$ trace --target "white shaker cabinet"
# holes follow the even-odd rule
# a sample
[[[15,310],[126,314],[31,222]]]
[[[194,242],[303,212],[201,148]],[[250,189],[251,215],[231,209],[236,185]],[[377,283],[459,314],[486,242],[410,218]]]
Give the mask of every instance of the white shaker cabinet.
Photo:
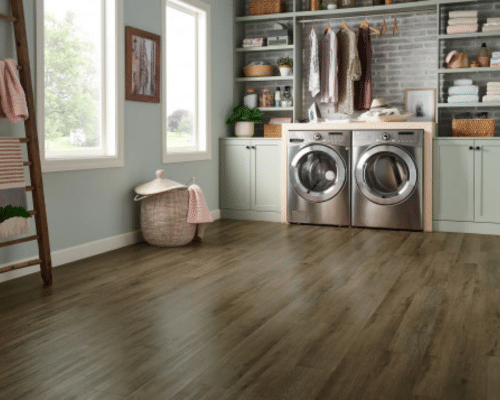
[[[437,230],[441,230],[476,233],[489,233],[500,234],[500,139],[457,139],[447,138],[434,140],[433,206],[434,210],[433,217]]]
[[[246,139],[234,138],[225,138],[220,140],[220,204],[222,217],[230,218],[275,221],[280,221],[280,209],[281,199],[280,178],[281,168],[280,161],[281,139],[250,138]]]

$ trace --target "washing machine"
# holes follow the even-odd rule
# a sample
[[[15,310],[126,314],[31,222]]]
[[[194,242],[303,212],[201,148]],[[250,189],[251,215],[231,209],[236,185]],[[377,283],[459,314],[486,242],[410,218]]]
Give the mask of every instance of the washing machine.
[[[422,211],[423,179],[423,131],[417,130],[386,130],[384,131],[354,131],[352,138],[352,172],[351,225],[358,227],[384,228],[419,231],[423,229]]]
[[[350,222],[349,192],[350,188],[350,153],[351,131],[289,131],[288,137],[287,178],[287,222],[306,224],[348,226]]]

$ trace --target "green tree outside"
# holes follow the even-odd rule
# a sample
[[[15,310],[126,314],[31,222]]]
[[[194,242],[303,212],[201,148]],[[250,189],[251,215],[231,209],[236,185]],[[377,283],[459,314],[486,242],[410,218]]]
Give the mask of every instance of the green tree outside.
[[[86,138],[85,148],[100,146],[100,136],[99,132],[100,118],[99,106],[100,92],[96,77],[97,73],[96,61],[94,59],[95,49],[93,44],[82,39],[77,36],[78,28],[75,23],[75,13],[68,12],[63,20],[57,20],[55,16],[50,14],[45,15],[45,130],[46,148],[49,150],[63,138],[67,138],[68,145],[70,132],[79,130],[84,131]],[[68,146],[70,151],[72,146]]]

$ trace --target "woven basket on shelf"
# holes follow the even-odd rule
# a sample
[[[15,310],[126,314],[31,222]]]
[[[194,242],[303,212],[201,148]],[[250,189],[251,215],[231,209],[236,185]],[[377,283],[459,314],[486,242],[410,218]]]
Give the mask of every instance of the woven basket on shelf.
[[[452,121],[452,135],[455,137],[493,137],[495,130],[495,119],[457,119]]]
[[[255,77],[272,76],[274,73],[274,67],[271,65],[248,65],[243,68],[243,72],[245,77]]]
[[[286,3],[282,0],[258,0],[254,1],[249,1],[249,15],[253,16],[258,15],[262,15],[269,14],[286,12]]]
[[[272,137],[281,138],[282,126],[281,124],[264,124],[264,137]]]

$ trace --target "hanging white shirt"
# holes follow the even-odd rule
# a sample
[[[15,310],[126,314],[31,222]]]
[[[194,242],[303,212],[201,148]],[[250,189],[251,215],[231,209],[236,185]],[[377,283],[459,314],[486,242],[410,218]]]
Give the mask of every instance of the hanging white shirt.
[[[319,51],[319,47],[318,38],[316,33],[314,29],[311,29],[310,38],[310,54],[309,83],[308,88],[313,98],[320,92],[320,74]]]
[[[320,81],[321,87],[321,94],[320,101],[323,103],[332,103],[336,104],[338,101],[338,64],[337,60],[338,44],[337,35],[330,29],[328,29],[323,38],[322,44],[321,61],[321,77]]]

